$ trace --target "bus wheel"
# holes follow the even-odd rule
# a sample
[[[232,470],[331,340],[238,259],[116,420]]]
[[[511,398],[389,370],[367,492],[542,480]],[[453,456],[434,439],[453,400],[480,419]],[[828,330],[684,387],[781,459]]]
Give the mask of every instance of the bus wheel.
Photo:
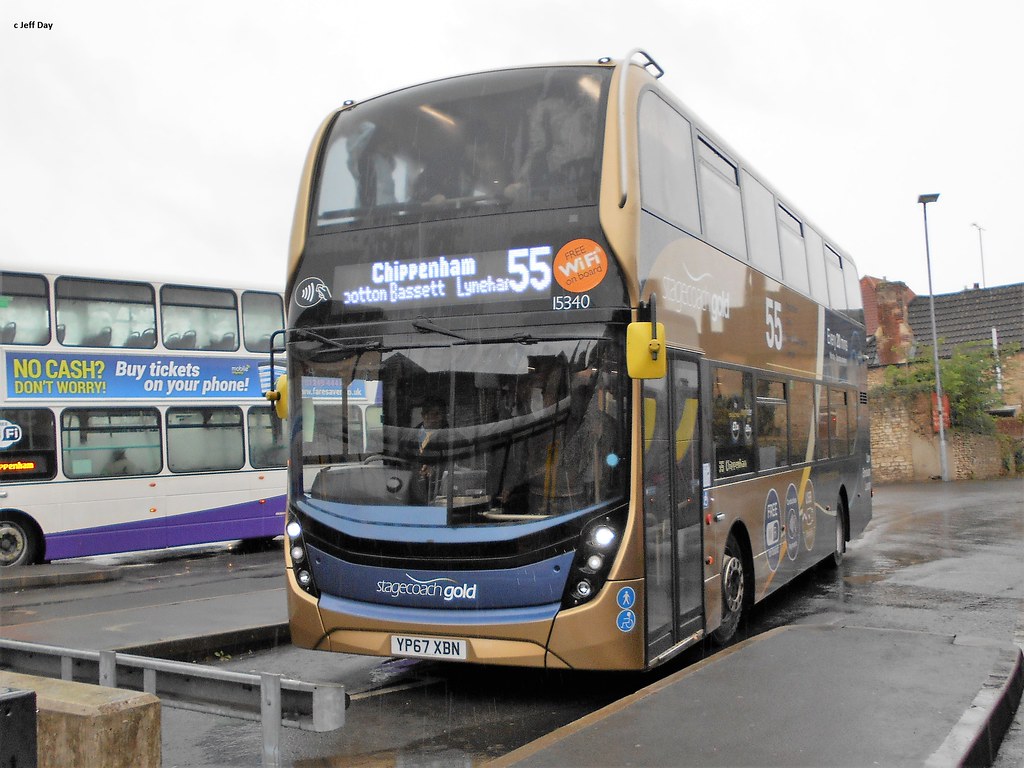
[[[4,517],[0,519],[0,566],[15,566],[27,564],[33,561],[36,549],[36,538],[32,528],[20,519]]]
[[[749,603],[748,589],[748,579],[745,568],[742,549],[734,535],[730,533],[726,544],[721,576],[722,592],[722,620],[720,625],[713,633],[713,639],[719,644],[724,645],[733,639],[743,619],[746,608]]]
[[[835,542],[833,552],[827,563],[832,567],[836,568],[840,566],[843,560],[846,547],[846,506],[841,495],[837,501],[836,508]]]

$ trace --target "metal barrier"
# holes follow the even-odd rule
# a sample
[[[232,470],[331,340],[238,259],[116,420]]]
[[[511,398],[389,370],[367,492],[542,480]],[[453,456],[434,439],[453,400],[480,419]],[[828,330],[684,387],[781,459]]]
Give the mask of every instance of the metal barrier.
[[[282,725],[318,733],[343,728],[348,698],[341,684],[303,682],[270,673],[242,673],[206,666],[107,651],[87,651],[28,643],[0,638],[0,668],[20,673],[146,692],[158,696],[163,706],[261,722],[263,741],[263,765],[272,768],[280,765],[280,732]]]

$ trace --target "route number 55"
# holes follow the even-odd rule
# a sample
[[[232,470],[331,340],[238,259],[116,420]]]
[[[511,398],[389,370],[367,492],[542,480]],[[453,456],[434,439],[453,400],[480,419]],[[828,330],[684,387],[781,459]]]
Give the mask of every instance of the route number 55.
[[[783,329],[781,316],[782,310],[781,303],[770,298],[766,298],[765,320],[767,327],[765,334],[767,345],[770,349],[782,350],[783,342]]]

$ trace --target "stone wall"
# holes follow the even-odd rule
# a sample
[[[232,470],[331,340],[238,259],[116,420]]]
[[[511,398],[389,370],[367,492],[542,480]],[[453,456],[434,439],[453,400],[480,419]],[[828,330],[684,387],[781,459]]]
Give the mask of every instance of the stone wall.
[[[938,434],[933,433],[930,396],[923,395],[912,403],[875,397],[870,398],[872,473],[875,484],[920,481],[941,477],[941,458]],[[947,460],[951,480],[995,478],[1004,475],[1003,448],[996,436],[960,433],[956,430],[946,430]],[[1016,405],[1020,395],[1024,355],[1019,355],[1004,367],[1006,402]],[[884,382],[884,368],[874,368],[869,371],[869,392]]]
[[[998,477],[1004,473],[1001,447],[996,436],[969,434],[963,434],[955,431],[948,440],[949,465],[951,478],[955,480],[986,479]]]
[[[896,402],[888,403],[878,403],[870,400],[871,418],[870,444],[872,461],[872,475],[874,483],[899,482],[908,482],[914,479],[914,467],[908,426],[909,420],[909,413],[905,404]]]

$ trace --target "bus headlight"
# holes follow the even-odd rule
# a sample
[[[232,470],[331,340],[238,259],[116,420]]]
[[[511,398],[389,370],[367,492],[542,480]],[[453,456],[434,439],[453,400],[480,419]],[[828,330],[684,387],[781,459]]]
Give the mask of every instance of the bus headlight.
[[[584,579],[578,582],[574,590],[574,593],[579,599],[584,600],[588,599],[592,594],[593,588],[589,581]]]
[[[593,543],[598,547],[605,548],[612,544],[616,539],[616,534],[614,530],[608,526],[604,525],[600,525],[593,530],[592,539]]]
[[[607,580],[624,528],[627,509],[623,508],[614,513],[602,516],[589,522],[580,533],[579,542],[563,595],[562,604],[565,608],[575,607],[592,599],[602,588]]]
[[[302,526],[294,516],[294,511],[289,514],[290,518],[285,528],[289,543],[287,550],[291,562],[290,564],[297,582],[300,587],[314,597],[319,597],[319,592],[314,582],[305,545]]]

